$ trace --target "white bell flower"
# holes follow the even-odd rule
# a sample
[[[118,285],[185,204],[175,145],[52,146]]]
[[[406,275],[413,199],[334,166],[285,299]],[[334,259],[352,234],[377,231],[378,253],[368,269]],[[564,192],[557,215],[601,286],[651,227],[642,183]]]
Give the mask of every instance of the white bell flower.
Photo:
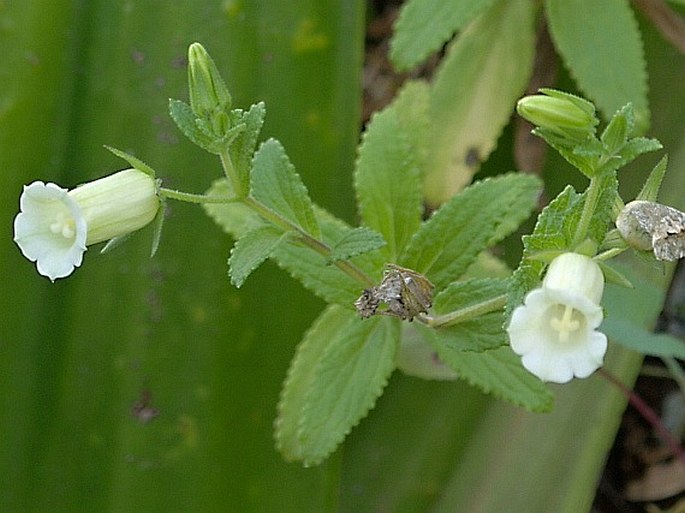
[[[575,253],[565,253],[554,259],[549,266],[541,287],[529,292],[523,304],[515,309],[507,330],[513,351],[522,357],[522,364],[529,371],[544,381],[563,383],[569,382],[573,377],[584,378],[589,376],[602,365],[607,346],[607,338],[603,333],[596,331],[603,319],[603,311],[599,303],[603,294],[604,277],[598,264],[589,257]]]
[[[157,195],[157,184],[154,178],[143,172],[135,169],[128,169],[88,183],[69,191],[55,184],[36,181],[25,187],[20,199],[20,212],[14,219],[14,239],[26,258],[36,263],[38,272],[52,280],[68,276],[80,265],[87,246],[138,230],[153,220],[159,208],[159,199]]]

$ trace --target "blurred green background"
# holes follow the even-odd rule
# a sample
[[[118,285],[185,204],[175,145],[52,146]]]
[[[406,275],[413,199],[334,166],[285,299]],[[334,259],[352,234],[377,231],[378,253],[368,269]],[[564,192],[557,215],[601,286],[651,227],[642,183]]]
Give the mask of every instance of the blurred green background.
[[[268,113],[263,136],[280,138],[316,202],[354,222],[351,176],[359,130],[366,3],[360,0],[229,0],[169,2],[150,0],[65,0],[24,2],[0,0],[0,222],[4,236],[0,241],[0,512],[266,512],[587,511],[624,402],[602,379],[594,378],[555,389],[559,399],[553,415],[530,415],[489,399],[461,383],[430,383],[395,375],[379,405],[326,464],[312,469],[284,463],[273,447],[272,426],[280,386],[298,340],[324,305],[273,265],[264,266],[238,291],[230,286],[225,268],[231,242],[196,206],[172,204],[157,257],[148,259],[152,230],[145,229],[115,251],[100,257],[97,246],[87,251],[82,269],[54,284],[39,275],[10,240],[22,185],[39,179],[70,187],[127,166],[102,148],[105,143],[134,154],[155,168],[167,186],[200,193],[221,173],[218,162],[181,137],[166,113],[168,97],[186,99],[186,48],[195,40],[207,47],[225,77],[238,107],[265,99]],[[653,135],[662,141],[672,157],[663,201],[684,208],[685,126],[685,60],[649,26],[642,23],[650,75]],[[609,366],[628,380],[633,380],[641,358],[614,348]],[[657,159],[641,159],[626,182],[628,198]],[[553,191],[569,176],[556,172],[564,164],[550,157],[545,176]],[[513,166],[506,140],[487,166],[509,169]],[[160,415],[146,424],[131,411],[145,399]]]

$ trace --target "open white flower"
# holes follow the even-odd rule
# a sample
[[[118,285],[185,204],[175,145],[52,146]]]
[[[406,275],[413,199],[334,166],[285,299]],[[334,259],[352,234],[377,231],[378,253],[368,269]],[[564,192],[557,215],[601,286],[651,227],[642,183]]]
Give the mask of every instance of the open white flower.
[[[598,264],[589,257],[574,253],[566,253],[553,260],[549,267],[541,287],[530,292],[525,299],[524,304],[514,310],[508,330],[512,349],[521,356],[524,367],[544,381],[563,383],[569,382],[573,377],[586,378],[602,365],[607,346],[607,338],[603,333],[596,331],[603,319],[603,312],[599,304],[603,292],[604,278]]]
[[[67,276],[80,265],[87,246],[138,230],[153,220],[159,208],[159,200],[156,193],[157,186],[154,178],[143,172],[135,169],[127,169],[68,191],[52,183],[35,182],[25,187],[20,199],[20,212],[14,219],[14,238],[25,257],[37,264],[38,272],[52,280]]]

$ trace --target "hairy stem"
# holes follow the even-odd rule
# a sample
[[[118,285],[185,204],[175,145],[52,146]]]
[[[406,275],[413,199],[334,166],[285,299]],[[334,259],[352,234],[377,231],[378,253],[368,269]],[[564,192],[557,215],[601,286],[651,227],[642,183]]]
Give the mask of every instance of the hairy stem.
[[[506,305],[507,296],[503,294],[482,302],[441,315],[434,317],[426,315],[421,315],[417,319],[430,327],[435,328],[443,327],[460,323],[502,308]]]

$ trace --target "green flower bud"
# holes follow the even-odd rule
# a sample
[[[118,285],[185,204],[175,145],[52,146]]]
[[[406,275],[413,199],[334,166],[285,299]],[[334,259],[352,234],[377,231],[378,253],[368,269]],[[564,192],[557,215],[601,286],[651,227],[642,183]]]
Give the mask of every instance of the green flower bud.
[[[540,89],[544,94],[523,97],[517,104],[517,111],[522,117],[538,127],[549,131],[573,143],[580,143],[584,142],[595,133],[595,128],[599,121],[595,115],[595,109],[592,103],[573,95],[549,89]]]
[[[193,111],[200,118],[209,120],[213,126],[213,118],[219,116],[228,120],[227,114],[231,108],[232,102],[230,94],[214,62],[201,44],[193,42],[188,49],[189,66],[188,70],[189,76],[190,104]]]

